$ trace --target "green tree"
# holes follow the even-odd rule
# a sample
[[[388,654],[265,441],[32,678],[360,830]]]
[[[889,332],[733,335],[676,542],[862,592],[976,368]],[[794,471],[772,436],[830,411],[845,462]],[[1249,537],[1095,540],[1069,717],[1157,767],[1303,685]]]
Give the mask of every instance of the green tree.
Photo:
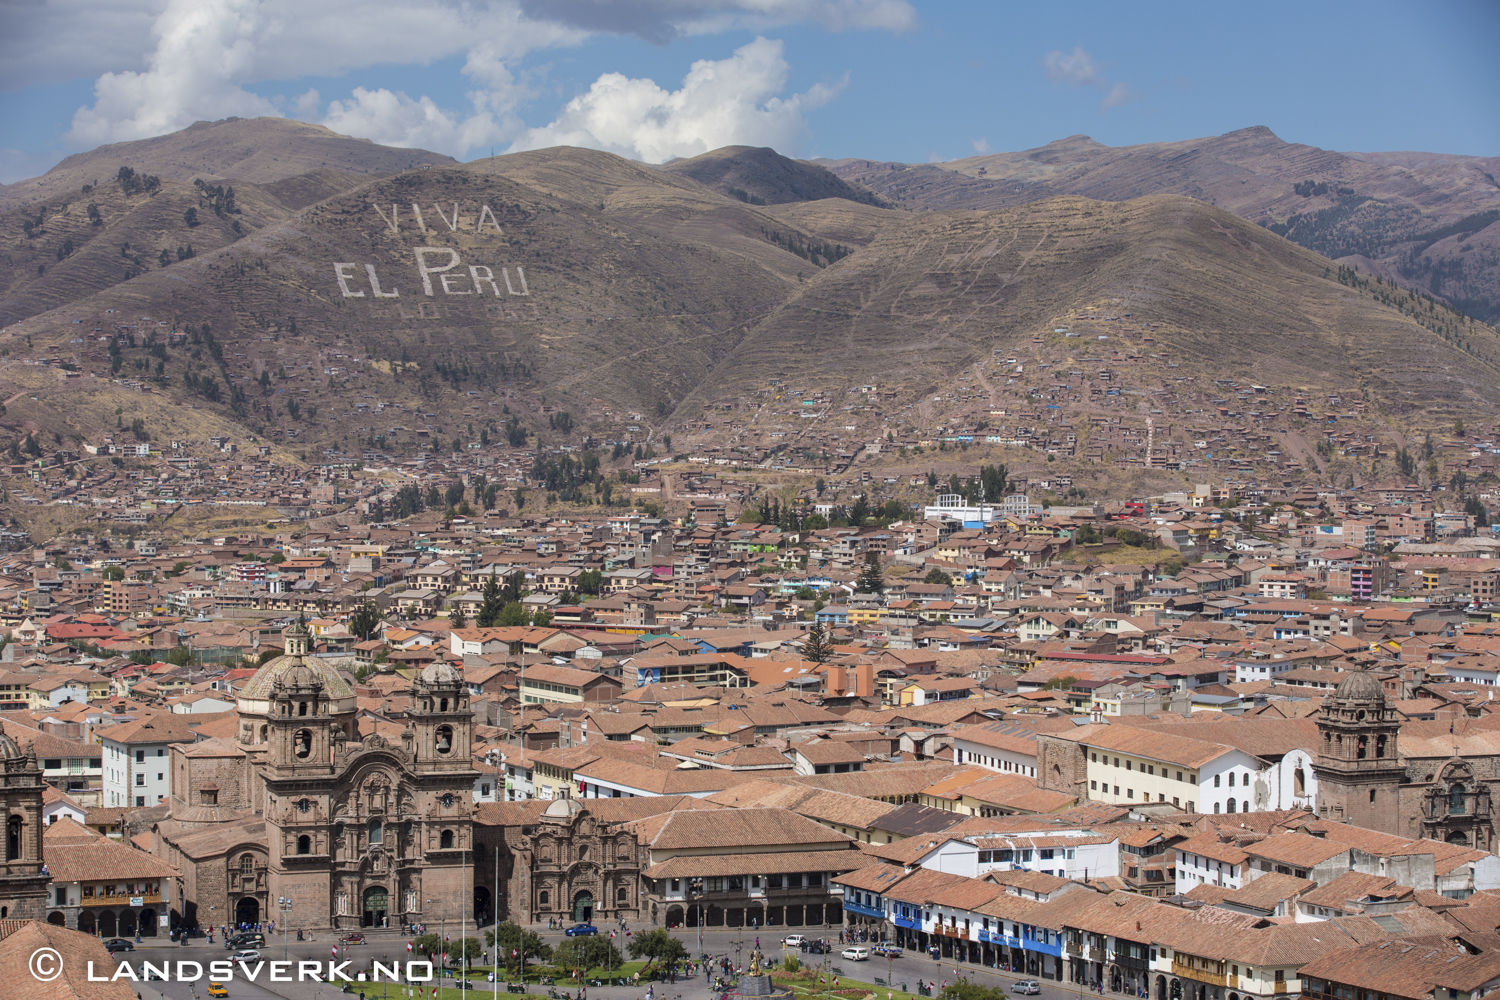
[[[529,617],[523,605],[518,600],[505,605],[501,611],[495,623],[497,626],[506,627],[524,626],[529,624]]]
[[[581,969],[586,973],[592,969],[604,969],[619,968],[623,961],[619,951],[606,935],[600,934],[568,938],[553,950],[553,963],[563,969]]]
[[[822,622],[815,621],[807,633],[803,643],[803,651],[802,655],[805,660],[821,664],[829,661],[834,655],[833,644],[830,639],[827,629]]]
[[[1489,527],[1489,517],[1485,505],[1476,497],[1471,496],[1465,501],[1465,513],[1474,517],[1476,527]]]
[[[871,516],[871,510],[868,497],[865,493],[861,493],[856,498],[849,511],[849,523],[856,527],[863,524],[865,520]]]
[[[934,567],[928,571],[923,580],[924,584],[941,584],[947,586],[951,586],[954,582],[952,576],[938,568]]]
[[[1465,436],[1466,428],[1463,420],[1461,418],[1455,420],[1453,427],[1453,432],[1455,436],[1461,437]]]
[[[481,628],[494,627],[505,605],[498,580],[492,573],[486,580],[482,593],[482,605],[476,616],[476,625]]]
[[[545,608],[541,608],[536,611],[531,619],[531,625],[535,627],[545,627],[551,624],[552,616],[551,611]]]
[[[178,645],[169,650],[165,657],[166,662],[175,666],[187,666],[191,661],[192,656],[190,647],[183,645]]]
[[[878,554],[868,550],[863,568],[856,582],[856,592],[882,594],[885,589],[883,573]]]
[[[670,935],[665,929],[658,928],[651,931],[635,935],[630,941],[627,949],[631,958],[637,960],[645,958],[647,968],[656,965],[665,969],[670,969],[689,955],[687,949],[680,940]]]
[[[446,949],[448,956],[448,964],[462,967],[473,966],[484,955],[485,947],[477,937],[464,936],[447,942]]]
[[[524,489],[520,487],[516,487],[513,491],[513,498],[518,512],[524,509],[526,497]]]
[[[449,609],[448,622],[450,628],[455,630],[467,628],[468,622],[461,606],[455,605]]]
[[[123,567],[119,566],[106,566],[101,575],[103,580],[108,581],[123,581],[125,577],[125,572]]]
[[[429,933],[418,936],[412,940],[413,951],[421,953],[429,958],[434,958],[442,954],[443,946],[442,938],[437,933]]]
[[[554,950],[534,932],[525,929],[513,922],[507,921],[484,932],[486,943],[492,948],[498,948],[500,962],[514,975],[521,970],[523,961],[536,960],[540,962],[551,962]]]
[[[444,499],[448,507],[455,507],[463,499],[464,488],[461,482],[454,482],[447,487],[444,494]]]
[[[349,629],[351,633],[367,641],[379,625],[381,616],[378,606],[373,601],[366,601],[353,615],[349,623]]]
[[[196,207],[189,207],[184,213],[183,218],[185,223],[190,227],[195,227],[198,223]]]

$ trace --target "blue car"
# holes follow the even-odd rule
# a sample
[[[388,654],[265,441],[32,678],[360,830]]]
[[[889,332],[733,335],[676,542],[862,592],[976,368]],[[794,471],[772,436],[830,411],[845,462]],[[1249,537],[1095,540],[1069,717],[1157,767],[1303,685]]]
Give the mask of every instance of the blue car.
[[[584,923],[580,923],[566,929],[564,934],[569,937],[576,936],[590,936],[597,935],[598,929],[593,925]]]

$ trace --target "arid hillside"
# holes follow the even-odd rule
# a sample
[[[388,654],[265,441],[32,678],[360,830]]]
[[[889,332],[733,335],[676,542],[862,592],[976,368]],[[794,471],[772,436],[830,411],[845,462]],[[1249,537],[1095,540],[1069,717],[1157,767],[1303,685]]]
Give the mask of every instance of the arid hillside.
[[[321,170],[354,175],[357,179],[432,164],[452,164],[452,157],[423,150],[390,147],[342,135],[321,126],[282,118],[228,119],[213,122],[201,121],[180,131],[153,138],[107,145],[68,157],[44,175],[0,187],[0,211],[71,195],[86,184],[100,184],[114,177],[119,166],[129,165],[139,173],[184,182],[196,179],[265,184]]]
[[[1084,136],[1072,136],[1033,150],[977,156],[940,164],[908,164],[858,160],[820,161],[840,177],[871,189],[904,208],[921,210],[960,209],[994,210],[1063,194],[1118,202],[1155,194],[1181,194],[1214,204],[1325,256],[1442,296],[1459,309],[1493,324],[1500,314],[1500,159],[1420,153],[1342,153],[1282,141],[1265,127],[1253,127],[1205,139],[1112,148]]]

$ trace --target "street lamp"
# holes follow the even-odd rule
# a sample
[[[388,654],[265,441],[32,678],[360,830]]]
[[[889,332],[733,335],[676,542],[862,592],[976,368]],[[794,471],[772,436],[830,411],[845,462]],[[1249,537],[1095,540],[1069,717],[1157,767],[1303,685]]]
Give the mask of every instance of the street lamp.
[[[701,963],[704,958],[702,935],[704,914],[702,900],[704,892],[704,883],[702,879],[692,879],[689,883],[689,896],[697,903],[698,913],[697,919],[698,941],[698,958]]]
[[[289,948],[288,939],[289,929],[287,921],[289,913],[293,906],[293,901],[288,897],[278,897],[277,901],[283,925],[284,939],[284,960],[288,960],[288,952]]]

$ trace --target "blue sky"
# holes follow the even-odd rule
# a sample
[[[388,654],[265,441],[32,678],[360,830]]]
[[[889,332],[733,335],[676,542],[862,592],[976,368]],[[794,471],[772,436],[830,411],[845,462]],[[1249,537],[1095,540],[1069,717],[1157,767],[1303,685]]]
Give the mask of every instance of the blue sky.
[[[438,149],[462,158],[569,141],[654,161],[734,142],[770,145],[794,155],[922,161],[1033,147],[1077,132],[1111,145],[1192,138],[1263,124],[1285,139],[1345,151],[1413,150],[1500,156],[1500,3],[1495,0],[1367,0],[1361,3],[1152,4],[1076,3],[1067,5],[864,0],[477,0],[461,8],[438,0],[398,0],[373,6],[345,0],[43,0],[22,10],[10,6],[0,36],[0,128],[0,181],[34,175],[77,149],[172,131],[198,118],[281,113],[382,142]]]

